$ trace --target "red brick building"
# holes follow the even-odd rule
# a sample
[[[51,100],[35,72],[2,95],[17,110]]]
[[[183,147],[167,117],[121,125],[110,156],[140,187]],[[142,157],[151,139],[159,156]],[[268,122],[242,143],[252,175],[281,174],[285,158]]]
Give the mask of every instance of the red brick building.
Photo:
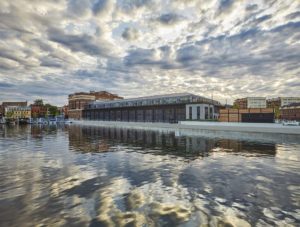
[[[42,118],[46,116],[47,114],[47,107],[40,105],[36,105],[32,104],[31,106],[30,104],[31,110],[31,117],[34,118]]]
[[[280,115],[282,120],[293,120],[300,121],[300,103],[294,103],[287,105],[280,108]]]
[[[106,91],[97,91],[99,92],[92,91],[88,92],[90,93],[84,92],[80,92],[72,94],[69,95],[68,100],[68,114],[69,118],[74,119],[81,119],[82,117],[82,111],[84,108],[84,106],[92,101],[99,100],[107,101],[110,100],[123,99],[123,97],[121,97],[115,94],[110,93]]]
[[[273,123],[274,121],[274,109],[272,108],[248,108],[246,109],[222,109],[220,110],[219,121],[222,122],[239,122],[258,123]]]

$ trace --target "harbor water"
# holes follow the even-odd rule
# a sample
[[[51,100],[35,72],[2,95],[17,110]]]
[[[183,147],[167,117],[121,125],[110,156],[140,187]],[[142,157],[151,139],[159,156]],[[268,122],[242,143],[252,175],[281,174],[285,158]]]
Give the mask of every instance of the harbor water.
[[[73,125],[50,126],[42,125],[0,125],[0,226],[300,226],[300,137],[295,136],[291,138],[283,134],[279,140],[249,140],[245,137],[240,138],[208,137],[191,133],[187,135],[157,130],[152,131],[137,129],[113,128]]]

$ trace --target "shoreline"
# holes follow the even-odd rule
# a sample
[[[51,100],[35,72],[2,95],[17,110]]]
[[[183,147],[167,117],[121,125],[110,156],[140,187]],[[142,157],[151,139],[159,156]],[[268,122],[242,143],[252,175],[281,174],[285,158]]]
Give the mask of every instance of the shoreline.
[[[231,132],[240,133],[244,132],[249,133],[262,133],[279,134],[300,135],[300,126],[284,126],[280,124],[270,123],[238,123],[216,122],[202,122],[184,121],[177,124],[163,123],[139,122],[131,122],[109,121],[99,121],[81,120],[79,121],[75,120],[74,123],[77,124],[94,126],[115,127],[135,128],[140,129],[153,129],[157,130],[161,129],[174,131],[175,130],[203,130],[216,131]]]
[[[251,131],[237,131],[235,127],[227,127],[227,131],[220,126],[216,131],[212,125],[220,123],[204,122],[196,122],[202,124],[202,126],[196,125],[173,124],[163,123],[154,123],[132,122],[125,122],[83,121],[73,121],[75,125],[81,126],[100,127],[105,127],[115,129],[124,129],[147,130],[159,132],[164,133],[175,133],[175,136],[202,137],[214,139],[224,139],[243,140],[256,142],[258,141],[264,143],[291,143],[300,144],[300,128],[293,133],[289,133],[286,130],[285,133],[278,133],[278,131],[274,132],[274,126],[269,126],[268,132],[262,132],[258,131],[255,124],[249,130]],[[209,124],[209,126],[203,127],[203,123]],[[279,125],[273,124],[277,127]],[[271,128],[273,131],[270,133]]]

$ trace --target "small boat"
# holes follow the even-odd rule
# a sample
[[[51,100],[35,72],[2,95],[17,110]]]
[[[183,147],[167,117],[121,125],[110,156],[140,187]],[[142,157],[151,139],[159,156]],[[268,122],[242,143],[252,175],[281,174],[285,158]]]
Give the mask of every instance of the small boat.
[[[283,120],[282,125],[287,126],[299,126],[300,125],[299,122],[295,121],[284,121]]]
[[[65,120],[64,123],[67,124],[71,124],[74,123],[70,120]]]

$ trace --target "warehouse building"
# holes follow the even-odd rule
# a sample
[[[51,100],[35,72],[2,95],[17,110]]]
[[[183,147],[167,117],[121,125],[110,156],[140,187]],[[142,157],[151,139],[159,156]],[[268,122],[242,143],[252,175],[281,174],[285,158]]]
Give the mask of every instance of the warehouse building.
[[[220,114],[219,121],[224,122],[237,122],[258,123],[274,123],[275,114],[273,108],[250,108],[248,109],[224,109],[220,110]]]
[[[174,93],[176,94],[161,95],[128,99],[109,101],[94,101],[84,107],[83,114],[83,118],[87,120],[117,121],[136,122],[168,122],[173,123],[184,120],[212,120],[218,118],[220,103],[216,101],[200,96],[195,95],[188,93]]]

